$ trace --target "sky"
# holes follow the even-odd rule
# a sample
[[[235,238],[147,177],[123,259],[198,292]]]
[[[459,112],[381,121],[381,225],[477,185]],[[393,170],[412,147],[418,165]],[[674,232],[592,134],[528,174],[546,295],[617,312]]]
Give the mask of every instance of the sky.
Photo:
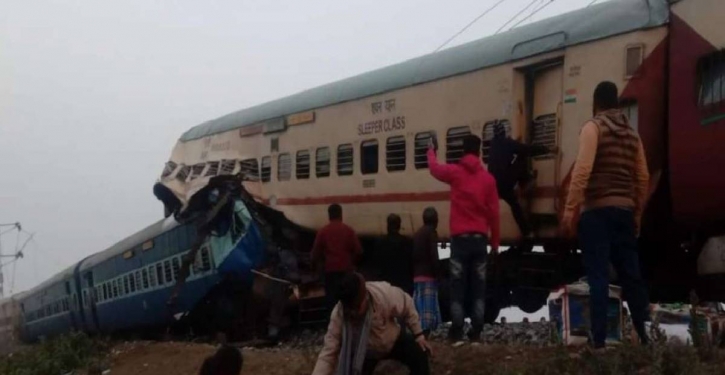
[[[429,53],[499,0],[350,0],[257,0],[163,0],[64,0],[2,0],[0,8],[0,223],[20,222],[34,238],[25,249],[25,258],[5,268],[5,292],[27,290],[90,254],[98,252],[163,217],[162,204],[152,195],[152,188],[178,137],[188,128],[227,113],[310,88]],[[490,35],[533,0],[506,0],[454,40],[449,47]],[[523,24],[589,5],[592,0],[535,0],[530,10],[548,2],[552,3]],[[13,231],[0,237],[5,253],[12,252],[18,239]],[[28,235],[21,232],[20,243]]]

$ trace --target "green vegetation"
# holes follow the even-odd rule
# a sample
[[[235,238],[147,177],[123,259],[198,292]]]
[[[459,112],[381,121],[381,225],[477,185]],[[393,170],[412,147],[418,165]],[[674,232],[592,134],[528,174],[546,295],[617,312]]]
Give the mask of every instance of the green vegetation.
[[[37,345],[28,348],[5,358],[0,358],[0,374],[7,375],[62,375],[76,369],[83,369],[93,365],[102,359],[108,350],[109,346],[107,342],[91,338],[82,333],[73,333],[45,341]]]

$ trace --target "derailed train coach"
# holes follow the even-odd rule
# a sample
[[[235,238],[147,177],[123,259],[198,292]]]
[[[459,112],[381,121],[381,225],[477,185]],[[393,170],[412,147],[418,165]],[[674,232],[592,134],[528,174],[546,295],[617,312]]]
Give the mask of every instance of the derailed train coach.
[[[373,251],[368,240],[385,235],[385,216],[395,212],[403,217],[403,234],[411,235],[422,223],[423,208],[433,206],[440,212],[441,223],[446,223],[450,212],[447,187],[429,176],[424,153],[431,137],[440,138],[440,157],[455,163],[461,156],[461,137],[470,133],[483,137],[482,162],[486,163],[493,126],[502,122],[510,135],[530,144],[552,146],[552,152],[529,161],[534,181],[532,194],[521,196],[544,254],[525,250],[501,253],[492,274],[487,315],[494,318],[501,306],[514,304],[530,312],[542,307],[549,289],[582,275],[576,244],[558,236],[557,226],[576,154],[580,126],[591,117],[593,88],[604,79],[616,83],[621,93],[621,104],[643,141],[651,178],[640,243],[641,264],[654,301],[685,300],[693,287],[709,299],[725,299],[725,258],[720,237],[725,234],[725,175],[719,172],[725,165],[725,154],[716,150],[725,140],[725,53],[725,31],[717,15],[725,14],[725,2],[718,0],[612,0],[448,49],[228,114],[194,127],[181,136],[154,189],[168,215],[194,211],[193,198],[218,176],[240,175],[242,189],[256,204],[255,211],[275,224],[272,239],[289,244],[301,255],[310,250],[310,235],[327,223],[326,206],[333,202],[343,204],[345,219],[363,238],[366,252]],[[521,238],[507,204],[501,204],[502,240],[511,245]],[[442,238],[449,236],[446,224],[438,228]]]
[[[23,340],[29,342],[73,331],[108,334],[128,332],[154,334],[172,333],[179,329],[200,334],[232,330],[234,316],[220,315],[228,311],[218,306],[230,306],[233,310],[238,299],[250,290],[253,280],[252,269],[263,266],[265,244],[263,236],[243,202],[231,199],[213,216],[187,217],[185,222],[181,223],[172,217],[165,218],[124,239],[105,250],[87,257],[17,298],[18,328]],[[207,197],[210,203],[214,197]]]

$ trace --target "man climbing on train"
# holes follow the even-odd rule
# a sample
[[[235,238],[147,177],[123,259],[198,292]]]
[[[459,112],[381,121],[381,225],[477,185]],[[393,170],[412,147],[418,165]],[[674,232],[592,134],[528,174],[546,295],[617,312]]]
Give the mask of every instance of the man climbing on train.
[[[519,191],[525,191],[526,185],[530,178],[528,167],[528,162],[531,157],[547,154],[552,151],[547,147],[538,145],[527,145],[513,139],[506,134],[506,130],[503,123],[497,122],[494,126],[494,133],[489,151],[488,162],[488,170],[495,178],[499,197],[507,203],[510,207],[514,218],[524,239],[530,239],[532,232],[516,194],[515,187],[519,184]]]
[[[579,149],[573,171],[561,224],[563,235],[573,235],[576,218],[582,211],[578,226],[578,236],[583,255],[591,299],[591,317],[592,345],[596,348],[604,348],[607,334],[607,308],[609,284],[609,262],[615,268],[631,313],[633,324],[642,342],[648,343],[645,327],[648,311],[648,297],[645,283],[641,276],[637,251],[637,238],[647,195],[649,177],[644,150],[640,138],[630,125],[626,116],[618,107],[618,89],[613,82],[601,82],[594,91],[594,117],[583,125],[579,139]]]
[[[479,341],[482,332],[484,320],[487,247],[490,241],[493,255],[498,252],[499,240],[499,200],[494,178],[483,167],[480,157],[481,141],[477,136],[468,135],[463,138],[463,157],[455,164],[438,164],[434,140],[429,147],[427,159],[431,175],[438,180],[450,185],[450,221],[451,251],[450,261],[451,307],[452,326],[449,332],[449,341],[458,342],[463,338],[463,332],[465,313],[465,300],[473,301],[472,328],[468,333],[470,341]]]
[[[366,282],[362,275],[351,271],[343,276],[337,295],[338,302],[332,312],[323,347],[319,355],[312,375],[372,375],[379,361],[390,359],[400,362],[407,366],[411,375],[426,375],[430,374],[428,355],[432,352],[421,328],[418,315],[411,297],[400,289],[385,282]]]
[[[331,310],[336,302],[335,298],[340,281],[345,273],[355,269],[355,262],[362,254],[362,247],[354,230],[342,222],[342,207],[338,204],[333,204],[328,207],[329,224],[324,227],[317,233],[311,253],[312,261],[316,264],[324,260],[325,291],[328,303],[328,308]]]

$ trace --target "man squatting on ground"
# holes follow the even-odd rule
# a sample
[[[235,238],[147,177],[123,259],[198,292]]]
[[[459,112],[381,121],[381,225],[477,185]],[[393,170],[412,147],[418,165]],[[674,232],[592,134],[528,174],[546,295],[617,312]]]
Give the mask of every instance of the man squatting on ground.
[[[313,375],[371,375],[380,360],[392,359],[400,362],[408,367],[411,375],[426,375],[430,374],[428,358],[431,350],[425,338],[411,296],[386,282],[366,282],[359,273],[350,272],[345,274],[340,283],[337,296],[339,300],[332,312],[323,347],[314,368]],[[398,320],[405,323],[411,334],[398,324]]]

